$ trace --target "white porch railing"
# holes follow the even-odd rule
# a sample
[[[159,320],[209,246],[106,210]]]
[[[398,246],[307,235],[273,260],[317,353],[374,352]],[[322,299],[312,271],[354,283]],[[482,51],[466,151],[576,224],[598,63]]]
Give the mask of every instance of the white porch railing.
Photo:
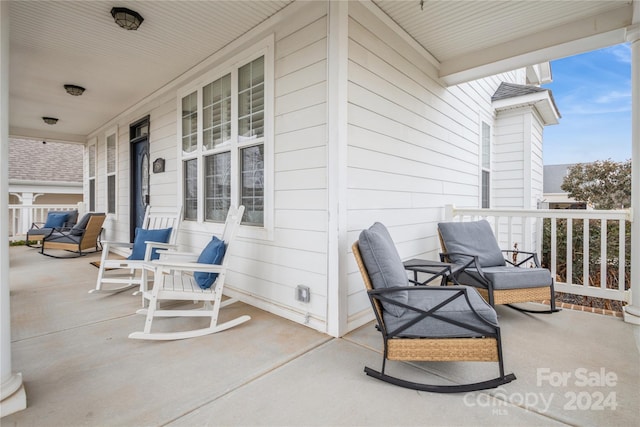
[[[77,204],[36,205],[9,204],[9,241],[15,241],[24,240],[27,232],[31,227],[32,223],[45,223],[49,211],[58,211],[78,209],[81,216],[83,212],[84,204],[81,202]]]
[[[556,291],[586,296],[630,302],[630,289],[628,254],[631,249],[627,241],[631,218],[630,210],[573,210],[479,209],[457,208],[448,204],[445,208],[445,220],[450,221],[469,221],[484,218],[490,222],[501,249],[512,249],[517,242],[518,249],[525,251],[535,251],[545,267],[549,268],[554,278]],[[608,236],[609,230],[616,230],[618,235]],[[574,236],[573,231],[582,229],[581,235]],[[594,270],[594,263],[600,267],[599,275]],[[575,275],[574,271],[581,270],[582,274]],[[593,258],[594,249],[597,255]]]

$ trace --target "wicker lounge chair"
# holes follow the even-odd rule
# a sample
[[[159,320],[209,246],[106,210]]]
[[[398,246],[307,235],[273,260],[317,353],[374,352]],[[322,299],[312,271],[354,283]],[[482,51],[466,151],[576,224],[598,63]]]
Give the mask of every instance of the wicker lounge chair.
[[[147,315],[143,331],[130,333],[129,339],[170,340],[190,338],[220,332],[250,320],[250,316],[246,315],[218,324],[219,309],[235,302],[234,298],[222,301],[226,273],[229,260],[228,251],[242,218],[245,207],[241,205],[238,209],[231,207],[226,218],[225,228],[221,239],[214,237],[200,254],[167,251],[162,253],[159,260],[147,262],[144,267],[154,272],[153,289],[144,292],[142,297],[149,301],[148,308],[138,310],[137,314]],[[152,324],[157,317],[206,317],[210,319],[209,327],[171,332],[152,332]],[[157,304],[164,300],[203,302],[202,306],[192,309],[160,309]]]
[[[102,230],[102,226],[106,217],[104,213],[87,213],[75,226],[68,230],[60,231],[54,231],[42,239],[41,253],[44,255],[60,258],[78,257],[88,254],[87,250],[97,251],[101,250],[99,238]],[[72,253],[72,255],[64,256],[59,256],[49,253],[45,253],[45,250],[64,250]]]
[[[352,249],[362,276],[376,317],[378,330],[383,334],[384,350],[381,372],[365,366],[366,375],[400,386],[416,390],[445,393],[465,392],[498,387],[515,379],[514,374],[504,374],[500,331],[495,310],[485,302],[474,288],[463,286],[409,286],[407,275],[387,229],[379,222],[362,232],[358,241],[353,244]],[[464,384],[446,385],[434,385],[415,382],[385,374],[386,360],[419,362],[428,361],[470,361],[498,363],[499,376],[485,381]]]
[[[31,228],[27,231],[26,238],[26,245],[30,247],[38,247],[31,243],[34,242],[41,244],[44,237],[49,235],[54,231],[65,231],[71,228],[76,224],[78,217],[78,210],[73,210],[69,211],[52,211],[48,212],[46,222],[36,222],[32,223]]]
[[[555,296],[553,279],[548,269],[541,268],[536,253],[524,251],[500,250],[490,225],[486,220],[467,222],[444,222],[438,224],[438,231],[443,252],[440,257],[445,261],[465,265],[457,277],[459,284],[474,286],[491,305],[504,304],[521,311],[537,313],[550,313],[558,311],[555,306]],[[550,310],[535,310],[510,305],[515,303],[532,302],[540,302],[544,300],[550,300]],[[531,269],[527,264],[532,264]]]
[[[175,249],[178,231],[181,221],[182,208],[156,207],[147,206],[142,227],[136,230],[136,235],[133,243],[128,242],[102,241],[103,250],[95,289],[90,290],[89,293],[114,293],[137,287],[139,292],[146,291],[146,276],[143,267],[145,262],[160,257],[155,249]],[[125,259],[114,258],[110,252],[112,248],[123,248],[132,250],[130,256]],[[123,278],[122,271],[127,272]]]

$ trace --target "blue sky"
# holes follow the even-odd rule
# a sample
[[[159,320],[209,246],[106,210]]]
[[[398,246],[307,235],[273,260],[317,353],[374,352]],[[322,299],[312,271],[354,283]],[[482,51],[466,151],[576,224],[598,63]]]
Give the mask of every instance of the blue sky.
[[[545,127],[544,134],[544,152],[543,159],[545,165],[571,163],[581,163],[609,159],[620,162],[631,158],[631,52],[628,44],[623,44],[551,62],[553,82],[542,87],[552,90],[555,101],[562,117],[559,124]]]

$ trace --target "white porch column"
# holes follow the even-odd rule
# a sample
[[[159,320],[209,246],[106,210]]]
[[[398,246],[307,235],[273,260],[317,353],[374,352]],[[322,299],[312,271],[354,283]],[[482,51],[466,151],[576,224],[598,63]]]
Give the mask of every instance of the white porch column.
[[[9,2],[0,1],[0,196],[0,218],[2,222],[0,226],[0,382],[0,415],[4,416],[22,410],[26,408],[26,396],[21,374],[12,372],[11,347],[10,309],[9,276],[8,213],[8,140],[9,130],[8,123],[9,113],[8,109],[9,69],[8,63],[9,55]]]
[[[37,196],[32,193],[23,193],[20,197],[21,203],[24,206],[29,206],[29,209],[22,208],[20,212],[20,218],[18,232],[26,234],[30,228],[33,222],[33,211],[32,207],[34,201]]]
[[[627,30],[627,39],[631,44],[631,62],[632,128],[632,193],[631,197],[632,215],[631,240],[631,293],[632,299],[631,304],[624,308],[624,321],[640,325],[640,22],[640,8],[635,1],[634,20],[634,26]],[[640,327],[636,331],[636,343],[640,351]]]
[[[328,1],[328,22],[327,27],[328,37],[327,60],[328,97],[327,108],[328,124],[327,128],[328,146],[328,217],[327,320],[327,334],[339,338],[347,329],[348,313],[347,268],[345,259],[348,251],[347,230],[346,186],[347,182],[347,116],[348,18],[348,2],[336,1]]]

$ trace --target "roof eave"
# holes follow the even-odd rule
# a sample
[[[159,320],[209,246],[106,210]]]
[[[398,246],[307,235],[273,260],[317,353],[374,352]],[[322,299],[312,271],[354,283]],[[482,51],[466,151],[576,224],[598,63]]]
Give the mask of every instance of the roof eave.
[[[540,115],[545,126],[558,124],[561,116],[552,98],[551,92],[548,90],[519,96],[497,100],[492,102],[493,108],[497,111],[501,111],[528,106],[535,108]]]

